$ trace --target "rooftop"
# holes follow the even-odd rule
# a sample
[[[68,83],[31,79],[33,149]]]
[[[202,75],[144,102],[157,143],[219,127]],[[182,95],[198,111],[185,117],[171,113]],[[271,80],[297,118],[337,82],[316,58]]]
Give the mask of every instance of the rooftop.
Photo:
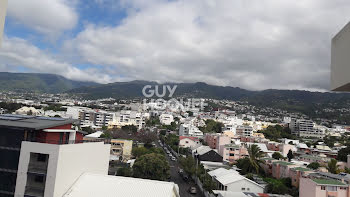
[[[295,169],[293,170],[302,171],[313,171],[310,169],[301,167],[297,167],[292,169]]]
[[[311,179],[316,183],[322,185],[337,185],[344,186],[347,185],[339,181],[330,179]]]
[[[151,197],[179,197],[178,191],[178,187],[175,183],[169,182],[150,180],[144,179],[116,176],[100,175],[98,174],[84,173],[67,192],[63,197],[84,197],[107,196],[115,196],[132,197],[136,196]]]
[[[5,114],[1,114],[0,117],[0,128],[1,126],[8,127],[12,127],[25,128],[38,130],[43,129],[50,128],[63,125],[70,124],[75,122],[78,120],[72,119],[68,119],[53,117],[32,116],[26,115]]]
[[[293,163],[282,161],[277,161],[272,163],[277,164],[278,164],[286,166],[289,165],[293,165]]]

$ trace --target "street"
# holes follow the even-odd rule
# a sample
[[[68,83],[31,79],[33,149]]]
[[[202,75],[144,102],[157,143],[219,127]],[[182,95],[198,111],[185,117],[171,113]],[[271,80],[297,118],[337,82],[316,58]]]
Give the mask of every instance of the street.
[[[198,187],[193,181],[189,181],[187,182],[182,178],[178,172],[179,166],[179,164],[177,160],[175,161],[171,161],[168,155],[166,153],[165,156],[167,159],[169,163],[170,167],[170,172],[171,176],[170,181],[176,183],[179,187],[179,192],[181,197],[203,197],[202,193]],[[197,194],[191,194],[189,193],[189,189],[191,186],[195,186],[197,190]],[[157,147],[161,147],[162,148],[158,142],[158,140],[156,143]]]

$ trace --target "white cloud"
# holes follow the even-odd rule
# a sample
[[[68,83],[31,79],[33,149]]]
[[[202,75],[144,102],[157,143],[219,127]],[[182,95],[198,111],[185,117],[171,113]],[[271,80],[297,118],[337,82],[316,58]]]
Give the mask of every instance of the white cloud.
[[[9,38],[5,37],[2,47],[0,50],[0,70],[5,71],[15,71],[18,69],[15,67],[24,67],[28,69],[32,72],[46,73],[50,73],[60,75],[72,80],[89,81],[93,81],[97,82],[106,83],[112,79],[106,74],[100,73],[93,69],[89,69],[83,70],[76,67],[65,61],[61,61],[55,57],[48,55],[48,52],[41,50],[35,46],[24,40],[19,38]]]
[[[65,30],[68,30],[74,27],[77,23],[78,19],[78,15],[74,8],[75,3],[76,5],[76,0],[72,1],[64,0],[9,0],[8,9],[8,16],[15,19],[17,22],[44,34],[51,36],[55,36]]]
[[[131,10],[120,26],[98,26],[90,25],[74,39],[66,42],[65,49],[77,55],[82,62],[100,65],[112,75],[123,76],[128,79],[141,79],[163,81],[191,82],[200,81],[207,82],[212,84],[238,86],[250,89],[283,88],[294,89],[327,89],[329,85],[330,41],[333,35],[350,19],[350,3],[345,0],[307,0],[303,1],[257,0],[222,0],[218,1],[206,0],[151,1],[146,4],[144,0],[129,0],[120,2]]]

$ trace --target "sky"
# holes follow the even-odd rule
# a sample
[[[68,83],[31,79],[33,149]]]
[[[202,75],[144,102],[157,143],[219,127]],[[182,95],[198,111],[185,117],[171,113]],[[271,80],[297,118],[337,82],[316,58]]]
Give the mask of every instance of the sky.
[[[0,72],[28,72],[57,74],[73,80],[107,83],[120,81],[143,80],[162,82],[205,82],[209,84],[238,87],[252,90],[275,89],[298,89],[316,91],[330,90],[330,52],[331,40],[350,20],[350,0],[311,0],[295,1],[273,0],[68,0],[9,0],[3,42],[0,51]]]

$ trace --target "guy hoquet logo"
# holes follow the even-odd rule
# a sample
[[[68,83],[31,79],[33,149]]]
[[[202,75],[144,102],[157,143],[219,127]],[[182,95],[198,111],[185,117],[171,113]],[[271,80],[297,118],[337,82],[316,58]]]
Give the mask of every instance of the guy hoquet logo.
[[[162,88],[158,85],[145,85],[142,90],[142,93],[144,97],[149,98],[143,100],[143,105],[144,109],[158,110],[173,109],[177,110],[178,109],[182,111],[187,111],[191,110],[196,109],[199,111],[203,111],[205,107],[206,106],[207,106],[203,99],[198,99],[194,98],[183,100],[185,99],[176,100],[178,99],[172,98],[177,88],[177,85],[162,85]],[[169,98],[169,100],[162,99],[165,97]]]

